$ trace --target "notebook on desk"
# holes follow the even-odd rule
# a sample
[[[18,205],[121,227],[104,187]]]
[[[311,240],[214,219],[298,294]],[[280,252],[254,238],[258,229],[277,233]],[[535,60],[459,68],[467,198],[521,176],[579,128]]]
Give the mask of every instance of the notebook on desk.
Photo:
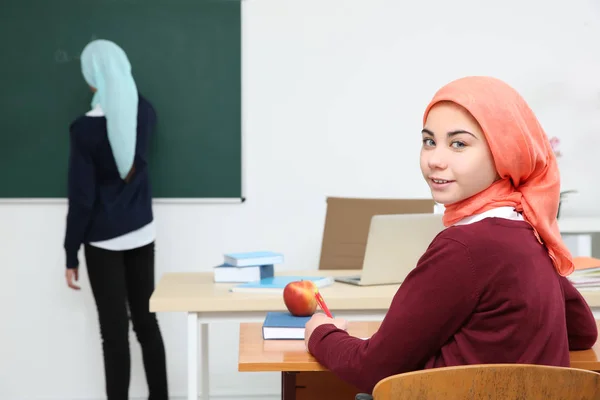
[[[268,312],[263,323],[262,330],[263,340],[300,340],[304,339],[305,329],[305,324],[310,320],[311,316],[303,317],[292,316],[289,312]]]
[[[368,235],[362,271],[356,275],[334,278],[339,282],[361,286],[392,284],[401,283],[416,266],[418,261],[436,235],[443,230],[442,215],[429,213],[427,214],[410,214],[376,215],[372,217]]]

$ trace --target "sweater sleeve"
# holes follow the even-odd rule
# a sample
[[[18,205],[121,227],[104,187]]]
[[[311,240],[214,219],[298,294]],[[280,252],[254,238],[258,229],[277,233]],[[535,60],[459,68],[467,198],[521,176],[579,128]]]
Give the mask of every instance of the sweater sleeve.
[[[84,240],[85,233],[89,224],[95,198],[95,171],[90,152],[78,138],[77,127],[76,123],[71,126],[70,137],[70,149],[68,169],[68,211],[66,223],[66,231],[64,243],[64,247],[66,252],[66,268],[75,268],[79,267],[78,252],[80,247]]]
[[[378,331],[368,340],[356,338],[330,324],[318,326],[309,339],[308,349],[319,362],[342,379],[352,384],[361,390],[370,393],[378,381],[391,375],[420,369],[467,320],[474,311],[479,296],[473,263],[465,246],[452,239],[437,237],[421,258],[415,269],[409,274],[396,293]]]
[[[596,342],[598,337],[597,325],[593,314],[585,299],[566,277],[559,277],[565,298],[565,309],[569,347],[569,350],[582,350],[591,348]]]

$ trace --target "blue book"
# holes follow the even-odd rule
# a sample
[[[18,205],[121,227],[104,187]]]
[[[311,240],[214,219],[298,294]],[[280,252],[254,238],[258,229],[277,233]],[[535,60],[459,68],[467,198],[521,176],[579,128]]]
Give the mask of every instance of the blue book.
[[[256,281],[274,276],[274,267],[272,264],[266,265],[242,267],[238,267],[227,264],[221,264],[221,265],[214,267],[214,282],[219,283],[243,283]]]
[[[234,253],[229,253],[224,255],[224,262],[230,265],[239,267],[256,265],[279,264],[283,263],[283,254],[269,251],[256,251],[258,252]]]
[[[262,335],[264,340],[287,340],[291,339],[298,340],[304,340],[305,324],[311,317],[299,317],[291,315],[289,312],[268,312],[262,326]]]
[[[293,281],[312,280],[319,289],[330,285],[334,283],[334,279],[332,277],[312,276],[274,276],[272,277],[265,278],[258,281],[245,283],[235,286],[230,289],[231,292],[244,293],[255,293],[278,294],[283,294],[284,289],[287,284]]]

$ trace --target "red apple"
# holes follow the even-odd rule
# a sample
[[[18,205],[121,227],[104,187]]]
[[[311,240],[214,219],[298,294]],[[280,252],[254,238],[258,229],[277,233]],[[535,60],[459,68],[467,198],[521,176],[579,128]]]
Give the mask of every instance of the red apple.
[[[315,313],[317,305],[315,294],[316,285],[311,280],[303,280],[299,281],[294,281],[287,284],[284,289],[283,294],[284,302],[288,310],[292,315],[301,317],[306,316],[310,316]]]

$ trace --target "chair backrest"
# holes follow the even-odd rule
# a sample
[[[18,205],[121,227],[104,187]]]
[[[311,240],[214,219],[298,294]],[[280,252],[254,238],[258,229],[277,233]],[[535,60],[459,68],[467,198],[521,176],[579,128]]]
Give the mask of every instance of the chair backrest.
[[[474,365],[431,369],[395,375],[381,380],[375,387],[373,393],[374,400],[432,400],[436,399],[453,400],[481,399],[490,400],[583,400],[600,399],[600,374],[590,371],[572,368],[519,364],[489,364],[487,365]]]
[[[431,199],[392,199],[358,198],[328,197],[321,249],[319,268],[323,270],[336,269],[362,269],[368,235],[371,219],[374,215],[434,213],[435,202]]]

